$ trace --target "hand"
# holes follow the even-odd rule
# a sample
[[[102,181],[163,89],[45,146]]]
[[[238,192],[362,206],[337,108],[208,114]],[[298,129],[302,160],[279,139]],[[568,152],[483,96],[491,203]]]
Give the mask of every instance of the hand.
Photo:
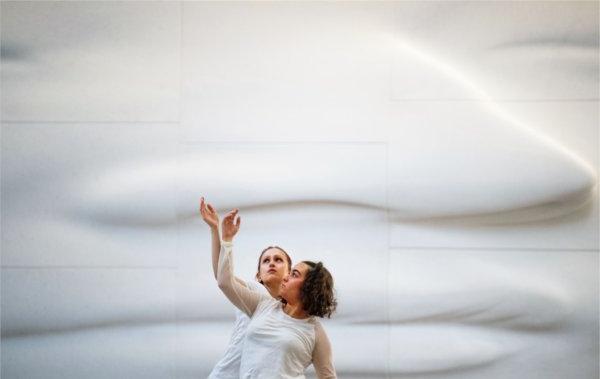
[[[238,216],[236,221],[234,222],[235,219],[239,210],[238,209],[234,209],[227,214],[224,218],[222,224],[222,237],[223,241],[231,241],[237,232],[238,232],[241,221],[241,218]]]
[[[205,204],[203,196],[200,204],[200,212],[204,221],[213,229],[218,229],[219,222],[219,218],[218,214],[210,204]]]

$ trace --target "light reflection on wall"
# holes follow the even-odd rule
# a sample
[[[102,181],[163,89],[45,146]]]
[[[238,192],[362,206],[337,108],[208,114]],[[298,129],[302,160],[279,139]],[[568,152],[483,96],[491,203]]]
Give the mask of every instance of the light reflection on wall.
[[[202,194],[222,211],[238,206],[245,220],[235,247],[236,265],[243,277],[252,278],[258,251],[272,242],[285,246],[295,259],[321,259],[334,271],[340,299],[339,313],[326,324],[340,377],[553,378],[597,376],[598,337],[597,76],[598,48],[598,5],[594,3],[214,3],[87,3],[2,2],[2,375],[8,377],[205,377],[224,350],[233,323],[232,307],[217,290],[208,261],[209,234],[196,212]]]

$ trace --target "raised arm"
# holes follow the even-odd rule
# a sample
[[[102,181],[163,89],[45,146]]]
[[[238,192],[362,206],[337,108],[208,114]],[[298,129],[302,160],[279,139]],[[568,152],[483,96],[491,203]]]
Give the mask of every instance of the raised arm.
[[[335,369],[333,364],[331,344],[320,322],[316,321],[315,328],[315,346],[313,350],[313,363],[318,379],[336,379],[337,377]]]
[[[250,317],[252,316],[258,304],[267,295],[263,295],[256,291],[252,291],[246,286],[237,281],[233,274],[232,242],[222,241],[217,278],[218,285],[221,290],[235,306]]]
[[[217,278],[217,270],[219,258],[220,250],[221,246],[220,241],[221,240],[219,230],[219,218],[218,214],[212,206],[212,205],[204,202],[204,198],[202,196],[200,206],[200,212],[204,221],[205,221],[210,228],[211,232],[212,267],[215,279]]]
[[[204,221],[205,221],[210,228],[211,232],[211,236],[212,266],[215,279],[217,279],[217,271],[218,265],[221,246],[221,239],[219,229],[219,215],[210,203],[205,203],[204,198],[202,196],[200,206],[200,212]],[[247,286],[246,282],[236,277],[235,280],[242,285]]]
[[[232,252],[232,239],[239,229],[241,220],[238,216],[236,223],[234,220],[237,214],[238,210],[230,211],[223,221],[222,226],[223,239],[220,244],[221,246],[219,256],[217,272],[217,278],[218,286],[227,297],[236,307],[251,317],[259,303],[263,298],[268,298],[267,296],[251,290],[237,280],[234,275]]]

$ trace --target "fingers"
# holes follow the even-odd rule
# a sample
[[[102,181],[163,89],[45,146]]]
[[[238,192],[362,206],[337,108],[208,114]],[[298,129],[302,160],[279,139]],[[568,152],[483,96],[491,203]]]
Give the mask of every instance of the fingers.
[[[238,210],[237,208],[227,213],[228,214],[224,217],[227,219],[231,219],[239,212],[239,208]]]
[[[208,209],[213,213],[215,213],[215,211],[211,204],[207,204]]]
[[[241,218],[237,215],[239,211],[238,209],[233,209],[235,210],[230,211],[227,215],[223,220],[223,226],[229,228],[233,228],[230,230],[234,230],[237,231],[241,222]]]
[[[216,212],[212,205],[208,203],[205,203],[205,201],[204,197],[201,197],[200,208],[200,210],[203,215],[207,213],[212,214],[216,214]]]
[[[205,203],[205,201],[204,197],[201,197],[200,206],[200,211],[202,214],[204,216],[208,214],[212,215],[216,215],[216,211],[212,205],[208,203]],[[240,221],[239,218],[234,222],[233,221],[238,213],[240,209],[236,208],[227,213],[223,219],[223,221],[230,221],[238,226]]]

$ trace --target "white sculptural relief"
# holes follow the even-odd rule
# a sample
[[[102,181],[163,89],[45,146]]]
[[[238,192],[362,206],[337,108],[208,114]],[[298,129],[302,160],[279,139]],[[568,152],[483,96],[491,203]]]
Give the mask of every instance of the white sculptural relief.
[[[23,59],[3,60],[3,113],[2,174],[2,375],[9,377],[205,377],[222,353],[231,329],[232,307],[219,295],[208,265],[208,232],[197,216],[197,201],[202,194],[222,210],[239,206],[245,220],[236,249],[236,265],[246,279],[253,277],[257,252],[272,241],[290,248],[294,259],[320,259],[332,267],[341,300],[339,311],[327,325],[340,378],[390,377],[509,378],[593,377],[597,372],[598,239],[585,230],[585,248],[578,249],[576,232],[584,225],[597,225],[597,164],[542,132],[545,125],[531,125],[512,114],[509,100],[538,101],[587,101],[594,91],[598,48],[585,38],[597,39],[597,22],[585,16],[594,4],[518,4],[513,12],[498,3],[483,4],[401,3],[366,4],[226,4],[198,3],[139,5],[133,3],[78,5],[32,3],[3,5],[3,40],[29,47]],[[112,33],[45,32],[79,17],[91,25],[111,25]],[[543,230],[540,239],[525,248],[519,238],[532,224]],[[483,228],[507,232],[485,235],[467,247],[459,235],[476,235]],[[542,237],[563,232],[565,244],[552,250]],[[93,124],[97,121],[170,121],[174,124]],[[461,28],[483,30],[486,21],[496,26],[487,33],[466,35]],[[592,213],[576,223],[564,221],[583,209]],[[106,60],[90,71],[82,56]],[[54,71],[61,73],[47,81],[36,80],[36,74]],[[518,21],[525,14],[539,14],[531,23]],[[551,65],[559,51],[564,69]],[[25,22],[4,23],[5,14]],[[122,10],[136,14],[136,27]],[[593,114],[585,130],[597,128]],[[504,239],[512,240],[517,248],[504,248]],[[506,23],[488,19],[497,12]],[[458,236],[450,247],[446,235]],[[165,54],[153,61],[159,46]],[[597,154],[597,141],[588,149]]]

